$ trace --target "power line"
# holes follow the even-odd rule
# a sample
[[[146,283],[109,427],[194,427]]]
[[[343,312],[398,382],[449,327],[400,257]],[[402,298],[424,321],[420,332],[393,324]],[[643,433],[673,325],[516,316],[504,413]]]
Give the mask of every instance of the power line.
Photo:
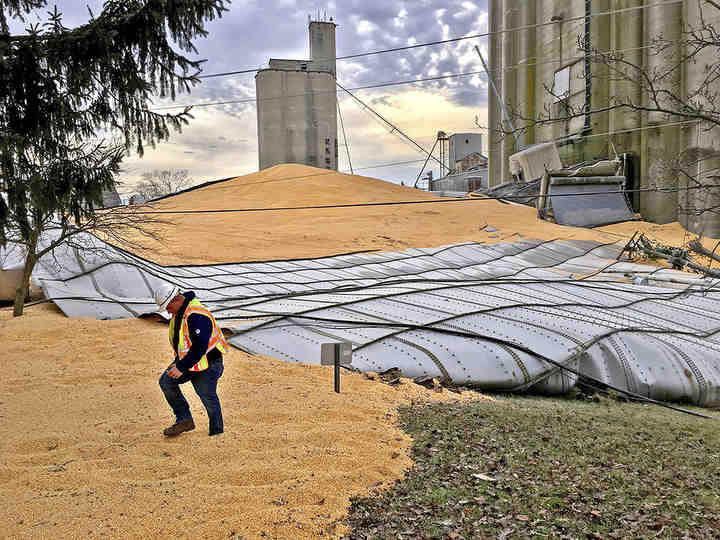
[[[199,76],[196,78],[200,79],[204,79],[220,77],[242,74],[256,73],[262,70],[263,68],[257,69],[248,69],[228,72],[218,73]]]
[[[156,108],[152,111],[158,111],[194,107],[192,108],[244,103],[254,103],[258,101],[280,100],[298,97],[304,97],[310,95],[327,94],[336,93],[335,88],[334,90],[309,92],[299,94],[262,98],[253,97],[243,99],[184,105],[176,105]],[[440,76],[389,82],[378,83],[350,88],[346,91],[353,91],[410,84],[456,78],[467,76],[482,75],[485,71],[473,71],[471,72],[457,73]]]
[[[373,84],[351,88],[349,90],[353,91],[425,82],[429,82],[459,77],[475,75],[486,75],[486,70],[417,79]],[[204,107],[230,104],[251,103],[259,101],[297,97],[302,97],[307,95],[320,94],[325,92],[312,92],[294,95],[265,98],[251,98],[185,105],[179,105],[156,108],[155,111],[192,107]],[[551,64],[561,61],[581,61],[586,56],[577,56],[563,59],[559,58],[546,59],[540,62],[511,64],[500,69],[487,70],[491,73],[502,73],[521,68]],[[447,40],[414,45],[405,48],[413,48],[485,36],[494,33],[486,33]],[[606,53],[614,53],[638,51],[654,47],[656,45],[650,44],[645,46],[620,49],[610,49],[599,52]],[[261,70],[250,69],[209,75],[198,77],[199,79],[246,73],[253,73]],[[365,56],[403,49],[404,48],[387,49],[388,50],[361,53]],[[654,6],[640,6],[617,11],[643,9],[648,8]],[[505,31],[494,32],[501,33],[531,27],[533,25]],[[540,26],[558,23],[554,21],[550,23],[541,23]],[[615,11],[591,15],[597,16],[615,12]],[[336,60],[341,60],[349,57],[337,57]],[[675,0],[663,3],[675,3]]]
[[[395,135],[400,141],[413,150],[417,150],[418,141],[426,141],[428,140],[434,144],[435,140],[435,136],[430,137],[424,136],[410,138],[400,134],[397,130],[390,126],[390,130],[385,133],[387,135]],[[379,118],[375,111],[369,109],[362,105],[361,105],[359,109],[384,130],[388,129],[388,123]],[[431,149],[430,153],[425,155],[433,154],[433,150]]]
[[[486,75],[486,73],[502,73],[516,69],[549,64],[561,61],[579,61],[586,57],[584,55],[567,58],[554,58],[532,63],[517,63],[498,69],[452,74],[441,76],[393,82],[380,83],[350,88],[352,91],[434,81],[458,77],[474,75]],[[338,57],[336,60],[372,55],[464,40],[504,33],[576,20],[583,20],[587,17],[583,15],[561,21],[553,21],[509,29],[431,42],[402,47]],[[287,96],[283,96],[268,98],[252,98],[205,103],[193,105],[182,105],[162,107],[153,110],[168,110],[177,108],[214,106],[229,104],[250,103],[263,100],[282,99],[323,93],[325,92],[313,92]],[[680,3],[684,0],[667,0],[667,1],[649,5],[632,7],[592,14],[588,17],[604,16],[611,14],[650,8],[662,5]],[[255,73],[263,69],[248,69],[244,70],[199,76],[199,79],[247,73]],[[636,51],[652,48],[654,44],[622,49],[609,49],[605,51],[598,51],[604,54]]]
[[[583,135],[582,138],[586,138],[608,136],[627,133],[631,132],[649,130],[667,127],[692,124],[700,122],[699,120],[689,120],[685,121],[671,122],[644,126],[611,132],[606,132],[588,135]],[[395,162],[391,162],[354,168],[355,171],[389,167],[414,164],[423,162],[426,159],[411,160]],[[475,126],[477,127],[462,128],[469,130],[476,130],[480,129],[489,131],[493,130],[487,126]],[[291,177],[290,179],[303,177]],[[552,141],[540,141],[543,142],[554,142]],[[319,173],[322,174],[330,174],[328,173]],[[433,136],[432,140],[436,139]]]
[[[582,20],[615,14],[647,9],[660,6],[681,3],[685,0],[667,0],[652,4],[616,9],[587,15],[583,15],[561,20],[556,20],[513,28],[475,34],[460,37],[421,43],[361,53],[357,53],[335,57],[334,60],[338,61],[364,57],[425,47],[445,44],[519,31]],[[199,79],[212,78],[239,74],[256,73],[264,69],[247,69],[198,76]],[[332,58],[316,60],[320,62],[333,60]]]
[[[573,17],[561,20],[555,20],[546,22],[506,29],[460,37],[394,48],[371,52],[348,55],[336,58],[339,60],[343,60],[373,55],[412,49],[434,45],[450,43],[470,39],[474,39],[513,32],[543,27],[562,23],[566,23],[580,20],[585,21],[586,19],[614,14],[647,9],[653,7],[672,4],[683,3],[685,0],[667,0],[657,3],[612,10]]]
[[[394,162],[380,163],[372,165],[368,165],[361,167],[355,167],[354,171],[367,170],[415,164],[425,161],[422,159],[400,161]],[[243,184],[244,186],[271,183],[294,180],[326,175],[334,173],[336,171],[322,171],[324,172],[303,175],[291,177],[287,177]],[[235,179],[236,177],[231,177],[226,179],[207,182],[195,185],[185,190],[162,197],[163,199],[184,193],[188,191],[197,189],[221,182]],[[126,191],[118,194],[125,195],[135,193],[135,191]],[[354,174],[351,170],[344,170],[339,172]],[[152,203],[156,201],[148,201],[148,203]]]
[[[258,212],[325,209],[384,206],[397,206],[421,204],[484,202],[493,200],[506,201],[517,199],[527,200],[527,196],[516,197],[511,195],[500,197],[456,198],[409,201],[398,201],[325,205],[289,207],[244,208],[238,209],[178,210],[133,211],[132,214],[203,214],[226,213],[243,213]],[[583,197],[595,195],[604,196],[617,193],[656,192],[667,193],[720,187],[720,184],[709,184],[700,186],[690,186],[682,188],[642,188],[626,190],[553,194],[545,195],[549,198],[578,196]],[[311,176],[320,176],[324,174],[331,174],[335,171],[327,172]],[[295,178],[276,179],[271,181],[291,180]],[[303,178],[311,175],[305,175],[296,178]]]
[[[474,71],[449,74],[438,76],[370,84],[351,88],[349,90],[354,91],[404,85],[408,85],[476,75],[486,75],[486,73],[502,73],[521,68],[551,64],[561,61],[568,62],[582,61],[585,55],[568,58],[558,58],[547,59],[540,62],[524,63],[517,63],[498,69]],[[254,103],[258,101],[275,100],[327,93],[333,93],[330,91],[316,91],[307,93],[264,98],[252,97],[235,100],[231,100],[203,103],[180,105],[175,105],[156,108],[152,111],[158,111],[194,107],[205,107],[231,104]],[[629,52],[652,48],[656,45],[651,44],[645,46],[620,49],[610,49],[598,52],[603,54]]]
[[[582,136],[585,138],[606,136],[673,126],[693,124],[698,123],[698,119],[643,126],[612,132],[607,132]],[[621,193],[646,192],[667,192],[667,193],[715,187],[720,187],[720,185],[707,185],[682,188],[647,188],[617,191]],[[407,204],[433,202],[443,202],[489,200],[511,200],[515,198],[524,200],[528,197],[517,197],[508,196],[504,197],[488,197],[473,199],[449,199],[426,201],[408,201],[400,204]],[[354,169],[355,171],[414,164],[425,161],[425,159],[391,162],[360,167]],[[284,181],[322,175],[333,174],[334,170],[310,175],[304,175],[273,180],[267,182]],[[286,208],[289,209],[309,209],[314,207]],[[570,193],[556,196],[573,196],[577,194]],[[266,209],[248,209],[247,211],[257,211]],[[265,210],[280,210],[283,208],[271,208]],[[367,204],[349,205],[350,206],[367,206]],[[210,213],[216,211],[209,210],[202,213]],[[380,205],[385,205],[389,203],[373,203]],[[238,212],[246,211],[239,208]],[[600,194],[606,194],[609,192],[601,192]],[[231,210],[222,210],[223,213]],[[594,193],[587,193],[588,196]],[[469,129],[479,129],[474,127]],[[491,129],[486,127],[484,129]]]
[[[580,139],[609,136],[633,132],[656,129],[660,128],[692,124],[702,123],[703,119],[692,119],[694,120],[689,120],[656,124],[649,125],[614,131],[609,131],[601,133],[586,135],[579,135],[575,138]],[[478,126],[469,128],[468,129],[474,130],[481,129],[487,131],[501,131],[487,126]],[[541,144],[549,142],[557,142],[563,139],[551,139],[544,141],[539,141],[535,144]],[[590,114],[599,114],[605,111],[591,111]],[[518,131],[522,131],[521,127]]]
[[[344,122],[341,110],[339,100],[337,103],[337,108],[345,144],[346,151],[351,174],[354,174],[351,159],[348,140],[344,126]],[[337,160],[337,155],[336,158]]]
[[[418,159],[416,160],[411,160],[399,162],[394,162],[386,164],[382,164],[378,165],[361,167],[360,168],[356,167],[354,171],[387,167],[394,166],[406,165],[419,163],[424,161],[424,159]]]
[[[362,105],[365,109],[370,111],[387,125],[391,127],[392,129],[391,133],[395,131],[414,145],[418,149],[420,150],[438,163],[442,165],[440,161],[433,157],[431,153],[421,146],[411,138],[404,133],[403,131],[386,119],[371,107],[358,98],[347,89],[346,89],[336,81],[337,86],[351,96],[354,100]]]

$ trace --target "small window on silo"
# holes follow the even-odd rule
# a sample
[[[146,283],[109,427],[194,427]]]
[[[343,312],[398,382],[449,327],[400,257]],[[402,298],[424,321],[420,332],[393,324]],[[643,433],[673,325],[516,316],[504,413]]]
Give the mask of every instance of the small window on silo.
[[[552,93],[556,101],[560,101],[565,99],[569,96],[570,90],[570,66],[567,67],[555,72]]]

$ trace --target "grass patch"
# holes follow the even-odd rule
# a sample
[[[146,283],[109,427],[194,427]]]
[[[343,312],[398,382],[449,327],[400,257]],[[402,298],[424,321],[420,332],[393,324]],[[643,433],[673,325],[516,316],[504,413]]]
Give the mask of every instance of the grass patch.
[[[720,421],[693,417],[655,406],[625,403],[604,399],[599,402],[519,396],[498,396],[498,402],[479,402],[468,405],[437,405],[401,410],[401,426],[414,437],[413,456],[416,466],[394,487],[373,497],[353,500],[348,521],[350,539],[387,538],[529,538],[717,538],[720,532]]]

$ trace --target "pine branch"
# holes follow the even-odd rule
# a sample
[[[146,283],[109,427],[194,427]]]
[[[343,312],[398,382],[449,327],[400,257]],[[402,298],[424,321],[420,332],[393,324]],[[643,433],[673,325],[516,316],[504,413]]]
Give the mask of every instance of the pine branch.
[[[179,131],[193,118],[188,108],[177,114],[161,114],[149,110],[153,95],[176,97],[178,92],[189,92],[198,81],[196,76],[202,61],[189,58],[182,53],[196,53],[193,40],[206,35],[205,23],[223,14],[230,0],[106,0],[102,11],[79,28],[69,29],[64,26],[61,13],[55,9],[45,24],[30,26],[28,35],[8,36],[8,18],[20,18],[34,8],[45,6],[47,0],[1,0],[0,15],[0,166],[0,184],[4,196],[0,198],[0,245],[12,240],[23,243],[27,249],[26,277],[39,256],[36,250],[38,235],[54,220],[58,220],[63,241],[71,241],[80,232],[99,231],[118,242],[123,242],[123,231],[141,227],[146,223],[142,218],[94,210],[102,202],[103,191],[113,189],[125,149],[134,146],[141,156],[145,145],[168,139],[172,130]],[[93,141],[107,131],[118,135],[118,142]],[[16,296],[15,312],[22,311],[22,294]]]

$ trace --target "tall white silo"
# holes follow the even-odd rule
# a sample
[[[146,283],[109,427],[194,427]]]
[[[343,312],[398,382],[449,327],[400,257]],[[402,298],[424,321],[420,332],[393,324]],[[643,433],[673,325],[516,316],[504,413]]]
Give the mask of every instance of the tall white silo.
[[[269,68],[259,71],[256,77],[259,159],[260,170],[282,163],[297,163],[334,170],[338,169],[337,106],[335,75],[335,26],[333,22],[313,21],[309,24],[311,61],[270,59]]]

